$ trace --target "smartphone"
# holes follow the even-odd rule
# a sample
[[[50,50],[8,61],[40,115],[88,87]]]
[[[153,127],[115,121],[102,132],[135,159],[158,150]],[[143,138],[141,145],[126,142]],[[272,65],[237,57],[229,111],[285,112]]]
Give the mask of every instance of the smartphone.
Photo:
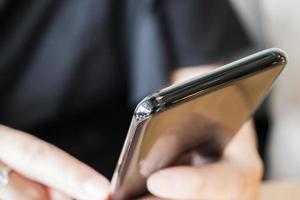
[[[213,70],[209,73],[200,75],[178,84],[173,85],[153,93],[142,100],[136,107],[123,148],[112,179],[111,194],[112,199],[133,199],[146,192],[146,178],[157,170],[174,165],[203,165],[203,158],[212,160],[220,158],[225,146],[247,120],[249,120],[270,89],[272,85],[285,66],[287,61],[286,55],[281,49],[271,48],[254,54]]]

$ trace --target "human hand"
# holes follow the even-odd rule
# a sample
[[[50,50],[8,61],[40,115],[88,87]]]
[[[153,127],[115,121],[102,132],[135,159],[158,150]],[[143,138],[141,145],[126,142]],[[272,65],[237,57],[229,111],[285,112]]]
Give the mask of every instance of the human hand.
[[[252,122],[247,122],[226,147],[220,160],[202,165],[198,166],[175,166],[163,169],[152,174],[147,181],[147,187],[150,192],[157,197],[151,196],[144,197],[143,200],[155,200],[159,199],[158,197],[170,199],[250,199],[252,200],[257,198],[258,188],[260,184],[263,171],[263,164],[257,152],[256,145],[255,132],[251,123]],[[203,66],[180,69],[174,72],[171,79],[173,83],[179,82],[189,78],[196,74],[205,73],[215,68],[215,65],[211,65],[207,66]]]
[[[9,166],[12,170],[9,176],[9,181],[8,185],[0,187],[0,199],[29,200],[35,199],[42,200],[48,200],[52,199],[57,200],[77,199],[81,200],[86,199],[90,200],[97,199],[103,199],[107,198],[109,191],[109,182],[101,175],[91,168],[87,166],[63,151],[54,146],[43,141],[33,136],[4,126],[0,126],[0,170],[4,166]]]
[[[256,150],[254,131],[251,122],[247,122],[232,140],[225,149],[223,156],[219,161],[198,166],[176,166],[163,169],[151,175],[147,181],[147,188],[152,194],[158,197],[170,199],[247,199],[252,200],[257,198],[257,190],[260,184],[263,169],[261,161]]]

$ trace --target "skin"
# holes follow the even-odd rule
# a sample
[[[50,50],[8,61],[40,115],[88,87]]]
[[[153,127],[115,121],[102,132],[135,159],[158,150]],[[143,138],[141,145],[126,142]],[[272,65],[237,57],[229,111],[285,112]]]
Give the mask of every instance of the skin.
[[[148,178],[147,185],[148,190],[155,196],[168,199],[239,199],[250,200],[257,199],[257,194],[262,174],[262,164],[256,152],[253,134],[254,130],[251,122],[249,120],[243,127],[235,138],[230,143],[226,148],[223,156],[219,161],[199,166],[182,166],[166,168],[153,174]],[[150,199],[156,199],[153,197],[147,197]]]
[[[13,170],[10,175],[10,181],[7,186],[0,188],[0,199],[30,200],[34,199],[45,200],[51,199],[56,200],[83,199],[81,200],[107,199],[109,195],[109,181],[100,174],[88,166],[58,148],[31,135],[23,132],[0,125],[0,168],[4,165],[10,166]],[[147,188],[153,196],[144,197],[143,200],[166,198],[173,199],[256,199],[259,186],[263,170],[263,166],[256,149],[255,134],[251,121],[248,121],[242,128],[228,145],[225,150],[222,158],[216,162],[210,163],[200,166],[180,166],[167,168],[154,173],[147,179]],[[210,70],[212,66],[198,68],[196,67],[183,69],[175,72],[172,77],[172,82],[177,82],[187,78],[196,73],[202,73]]]
[[[56,147],[26,133],[6,127],[0,125],[0,160],[4,163],[12,168],[14,170],[10,175],[10,180],[9,185],[0,189],[0,199],[18,199],[29,200],[33,199],[48,200],[46,199],[62,200],[74,198],[79,199],[104,199],[108,196],[109,186],[109,181],[97,172],[91,168]]]
[[[153,174],[147,179],[147,188],[152,194],[158,197],[170,199],[237,199],[250,200],[257,199],[258,195],[258,191],[263,172],[263,165],[257,151],[255,134],[255,130],[251,120],[246,122],[240,130],[227,146],[224,151],[222,158],[216,162],[209,163],[201,166],[181,166],[164,169]],[[209,66],[205,66],[186,68],[175,71],[172,77],[171,82],[176,83],[192,77],[193,75],[207,72],[215,68],[214,64]],[[146,197],[151,198],[155,197]]]

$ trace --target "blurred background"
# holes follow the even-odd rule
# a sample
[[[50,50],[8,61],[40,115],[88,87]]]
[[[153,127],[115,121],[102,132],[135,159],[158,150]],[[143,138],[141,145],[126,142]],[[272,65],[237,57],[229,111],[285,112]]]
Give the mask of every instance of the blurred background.
[[[131,118],[134,107],[144,96],[169,84],[172,71],[188,66],[211,65],[220,65],[268,47],[280,47],[289,54],[289,63],[270,95],[255,114],[259,150],[266,166],[265,179],[300,179],[300,67],[300,57],[298,53],[300,30],[300,1],[294,0],[233,0],[229,1],[207,0],[200,1],[194,0],[132,0],[120,2],[116,0],[56,1],[51,0],[39,1],[0,1],[0,122],[4,124],[33,134],[56,145],[110,177],[117,161]]]
[[[298,54],[298,38],[300,34],[300,15],[298,11],[300,5],[300,1],[288,0],[283,2],[278,0],[255,0],[251,1],[239,0],[231,0],[232,3],[251,38],[258,44],[258,48],[275,47],[279,47],[283,49],[288,53],[289,61],[288,65],[279,79],[270,96],[260,109],[256,115],[256,124],[258,133],[260,152],[265,161],[266,171],[266,178],[271,178],[275,179],[282,178],[293,178],[300,177],[300,157],[299,155],[300,147],[299,143],[300,139],[299,129],[300,115],[300,70],[299,66],[300,62],[300,58]]]

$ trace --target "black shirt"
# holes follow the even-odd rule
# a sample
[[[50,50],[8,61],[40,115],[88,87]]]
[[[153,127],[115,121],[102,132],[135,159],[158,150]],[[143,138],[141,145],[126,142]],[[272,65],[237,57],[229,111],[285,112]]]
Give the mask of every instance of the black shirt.
[[[197,65],[220,61],[246,47],[250,44],[228,1],[208,0],[123,0],[30,0],[26,1],[4,0],[0,2],[0,98],[0,123],[29,132],[60,147],[108,176],[113,172],[130,121],[133,105],[145,95],[167,84],[169,75],[175,67]]]

